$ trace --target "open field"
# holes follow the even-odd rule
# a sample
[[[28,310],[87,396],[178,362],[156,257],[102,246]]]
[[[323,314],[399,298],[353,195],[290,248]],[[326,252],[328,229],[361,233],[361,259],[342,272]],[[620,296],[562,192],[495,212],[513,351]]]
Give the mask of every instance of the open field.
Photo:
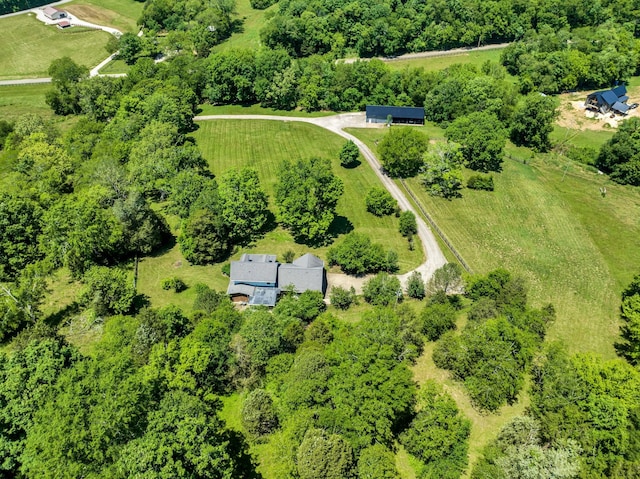
[[[101,25],[109,26],[120,30],[124,32],[137,32],[138,28],[136,24],[143,10],[144,2],[132,0],[77,0],[64,5],[63,8],[79,18],[85,21]]]
[[[52,88],[50,84],[30,84],[28,85],[16,85],[0,86],[0,118],[9,121],[13,121],[22,115],[31,113],[46,118],[52,118],[54,115],[51,109],[45,102],[45,93]]]
[[[609,357],[614,355],[612,345],[618,333],[617,312],[620,291],[640,267],[640,192],[633,188],[613,184],[603,176],[587,172],[577,165],[561,157],[536,158],[533,162],[524,154],[529,164],[506,160],[503,173],[494,175],[497,190],[493,193],[463,190],[463,198],[449,201],[429,196],[415,178],[407,182],[421,202],[476,272],[486,272],[499,267],[504,267],[524,277],[529,287],[532,303],[539,306],[551,302],[557,308],[558,319],[549,332],[550,339],[564,339],[574,351],[595,351]],[[351,131],[370,143],[374,134],[371,130]],[[599,188],[606,185],[608,193],[605,199],[600,196]],[[522,155],[522,150],[511,147],[509,151],[514,156]]]
[[[127,73],[131,67],[122,60],[112,60],[99,71],[100,75],[112,74],[116,74]]]
[[[474,51],[452,55],[445,55],[436,57],[394,60],[396,59],[384,60],[390,68],[399,70],[407,67],[416,68],[420,67],[427,71],[435,71],[444,69],[454,64],[468,64],[475,65],[478,69],[485,62],[489,60],[493,62],[499,62],[502,49],[497,49],[493,50],[488,50]]]
[[[199,128],[194,135],[214,174],[219,175],[229,168],[251,166],[257,170],[263,186],[270,197],[271,209],[275,210],[273,203],[273,193],[276,180],[276,172],[279,162],[285,159],[293,160],[315,156],[332,158],[334,170],[345,182],[345,192],[338,205],[338,227],[334,232],[339,235],[351,229],[366,233],[386,248],[394,248],[398,253],[401,272],[405,272],[417,266],[424,260],[421,245],[416,243],[414,251],[409,251],[406,240],[398,232],[398,220],[394,217],[378,218],[365,211],[364,194],[373,186],[380,185],[375,175],[364,162],[355,169],[347,170],[339,166],[338,153],[343,143],[341,138],[316,126],[301,123],[266,121],[219,120],[199,122]],[[210,266],[191,266],[181,255],[178,245],[161,254],[141,259],[139,266],[138,290],[149,296],[155,308],[173,303],[190,311],[194,297],[191,289],[178,294],[161,290],[160,283],[163,279],[177,275],[190,286],[202,282],[218,290],[226,290],[228,279],[221,274],[221,264]],[[238,259],[243,252],[249,251],[281,255],[290,248],[298,256],[310,251],[326,260],[327,246],[317,247],[296,244],[288,232],[277,227],[248,248],[235,251],[230,259]],[[179,233],[177,221],[173,221],[175,234]]]
[[[236,15],[234,18],[238,20],[239,25],[237,31],[229,38],[213,48],[213,52],[223,51],[235,48],[252,49],[257,49],[260,45],[260,32],[266,21],[266,16],[269,12],[273,12],[277,11],[278,5],[276,4],[264,10],[257,10],[252,8],[249,0],[238,0],[236,3]]]
[[[300,110],[279,110],[261,107],[259,104],[247,105],[222,105],[216,106],[208,104],[200,104],[198,115],[273,115],[280,116],[303,117],[316,117],[329,116],[336,113],[329,111],[305,112]]]
[[[0,49],[0,80],[6,80],[47,76],[47,70],[52,61],[63,56],[69,56],[77,63],[91,68],[108,56],[104,47],[111,35],[106,32],[75,27],[65,30],[61,30],[54,26],[48,26],[37,20],[33,14],[26,14],[8,18],[0,19],[0,30],[3,34],[3,42],[4,48]]]

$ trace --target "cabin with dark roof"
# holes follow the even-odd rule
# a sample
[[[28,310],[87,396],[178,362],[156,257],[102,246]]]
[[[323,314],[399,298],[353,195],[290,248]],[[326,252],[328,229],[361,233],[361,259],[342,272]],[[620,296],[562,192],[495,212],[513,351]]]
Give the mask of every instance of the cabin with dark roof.
[[[610,112],[622,114],[626,114],[630,108],[626,103],[629,98],[626,94],[627,90],[623,84],[610,90],[594,92],[587,96],[585,103],[585,108],[600,113],[605,114]]]
[[[425,120],[424,108],[420,107],[404,107],[388,106],[366,105],[366,123],[386,123],[390,121],[391,124],[418,124],[423,125]]]
[[[240,260],[230,262],[230,280],[227,293],[234,302],[252,305],[275,306],[279,294],[283,291],[289,289],[296,293],[302,293],[306,291],[319,291],[324,295],[326,288],[326,279],[323,260],[311,254],[306,254],[290,263],[281,264],[276,260],[276,255],[252,254],[243,254]]]

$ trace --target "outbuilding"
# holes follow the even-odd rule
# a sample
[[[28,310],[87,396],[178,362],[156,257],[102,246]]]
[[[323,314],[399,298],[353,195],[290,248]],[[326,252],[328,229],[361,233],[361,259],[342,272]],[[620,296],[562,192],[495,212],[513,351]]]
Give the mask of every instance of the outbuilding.
[[[65,18],[67,18],[67,14],[65,11],[57,9],[57,8],[49,6],[43,8],[43,12],[45,17],[51,20],[57,20]]]
[[[404,107],[390,106],[368,105],[366,107],[366,119],[367,123],[385,123],[389,122],[392,124],[418,124],[423,125],[425,120],[424,107]]]
[[[585,102],[585,108],[604,114],[611,112],[622,114],[626,114],[630,108],[626,103],[628,99],[626,87],[623,84],[610,90],[603,91],[599,91],[589,94]]]

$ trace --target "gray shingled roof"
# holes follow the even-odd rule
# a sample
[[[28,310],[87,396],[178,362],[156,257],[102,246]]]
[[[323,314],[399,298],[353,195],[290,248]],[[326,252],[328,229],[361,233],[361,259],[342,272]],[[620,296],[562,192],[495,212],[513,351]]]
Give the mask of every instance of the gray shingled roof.
[[[267,282],[276,284],[278,265],[275,255],[254,255],[244,254],[239,261],[232,261],[230,265],[230,278],[231,282]]]
[[[318,291],[323,292],[324,280],[324,262],[312,254],[306,254],[301,257],[293,261],[293,263],[281,264],[278,273],[278,285],[281,290],[291,285],[293,286],[295,292],[301,293],[307,290]]]

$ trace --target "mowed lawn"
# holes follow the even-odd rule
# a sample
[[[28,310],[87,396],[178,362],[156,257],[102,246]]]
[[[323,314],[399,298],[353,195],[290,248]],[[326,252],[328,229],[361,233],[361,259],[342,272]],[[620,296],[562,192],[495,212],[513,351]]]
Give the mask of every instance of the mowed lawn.
[[[132,0],[76,0],[61,7],[81,19],[95,24],[108,26],[119,29],[124,32],[138,32],[137,21],[141,16],[144,5],[144,2]]]
[[[37,77],[46,77],[48,68],[53,60],[66,56],[70,57],[77,63],[91,68],[108,56],[105,46],[111,34],[101,31],[74,27],[65,30],[61,30],[54,26],[48,26],[37,20],[33,14],[26,14],[7,18],[0,19],[0,30],[3,36],[3,47],[0,51],[0,80],[4,80]]]
[[[393,59],[385,60],[390,68],[400,70],[407,67],[416,68],[420,67],[427,71],[433,71],[442,70],[449,67],[454,64],[470,64],[479,67],[488,60],[499,63],[501,53],[504,49],[494,49],[488,50],[462,52],[451,55],[445,55],[434,57],[406,59],[401,59],[397,60]]]
[[[337,241],[350,229],[367,234],[386,248],[393,248],[398,252],[401,272],[409,271],[424,261],[421,244],[417,241],[413,251],[409,251],[407,241],[398,232],[398,220],[394,216],[379,218],[367,212],[364,203],[364,195],[373,186],[380,186],[374,172],[364,162],[355,169],[345,169],[339,166],[338,153],[345,140],[316,126],[294,122],[231,120],[199,121],[199,129],[193,134],[213,173],[218,176],[228,169],[249,166],[257,170],[262,184],[270,198],[270,209],[275,212],[273,193],[277,178],[277,167],[284,158],[293,161],[314,156],[329,158],[333,161],[333,169],[344,182],[345,192],[338,205],[338,219],[336,227]],[[174,303],[190,311],[195,295],[192,288],[178,294],[162,290],[160,284],[163,279],[175,276],[180,277],[190,286],[199,283],[204,283],[217,290],[226,290],[229,279],[222,275],[222,264],[207,266],[192,266],[185,260],[177,244],[162,253],[141,259],[138,272],[138,290],[149,297],[154,308]],[[288,232],[278,227],[269,232],[254,244],[234,251],[230,259],[238,259],[242,253],[248,252],[277,254],[280,258],[286,250],[293,250],[297,257],[311,251],[326,261],[327,246],[313,247],[296,243]],[[179,220],[171,218],[173,234],[179,235]]]
[[[194,135],[214,174],[219,175],[228,169],[249,166],[257,170],[262,183],[270,198],[271,208],[275,211],[273,200],[278,168],[283,159],[293,161],[314,156],[331,159],[333,170],[344,182],[344,193],[339,202],[336,232],[341,234],[352,229],[367,234],[386,248],[393,248],[399,253],[401,273],[418,266],[423,260],[420,244],[413,251],[409,251],[406,240],[398,233],[398,220],[393,216],[379,218],[365,211],[364,197],[369,189],[381,185],[375,174],[365,162],[353,169],[344,169],[339,165],[338,153],[345,140],[314,125],[294,122],[240,120],[216,120],[199,122],[199,129]],[[256,245],[259,249],[263,242],[271,246],[281,242],[281,238],[271,242],[272,235],[282,235],[281,230],[276,230]],[[325,259],[327,247],[318,247],[314,252]],[[284,249],[291,247],[295,250],[295,244],[285,240]]]
[[[237,0],[236,5],[236,14],[233,18],[237,21],[238,25],[236,30],[229,38],[213,48],[214,52],[224,51],[235,48],[248,49],[256,49],[261,46],[260,37],[260,31],[265,24],[267,13],[276,12],[278,7],[277,3],[264,10],[253,9],[250,4],[250,0]]]
[[[12,85],[0,86],[0,119],[8,121],[14,121],[19,117],[26,114],[35,114],[41,117],[50,118],[54,116],[53,112],[45,101],[45,94],[52,88],[51,84],[29,84],[27,85]]]

